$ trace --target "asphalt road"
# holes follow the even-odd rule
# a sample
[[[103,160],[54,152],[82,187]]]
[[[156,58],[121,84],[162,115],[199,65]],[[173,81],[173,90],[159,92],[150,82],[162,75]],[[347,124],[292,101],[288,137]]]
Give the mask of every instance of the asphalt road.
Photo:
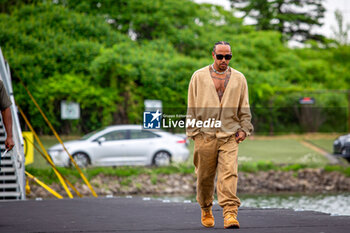
[[[36,200],[0,202],[0,233],[21,232],[134,232],[184,232],[188,233],[205,231],[212,232],[227,232],[231,231],[249,233],[259,232],[278,233],[288,232],[293,233],[303,232],[312,233],[335,233],[350,232],[350,216],[332,216],[322,213],[307,211],[299,212],[283,209],[266,209],[240,208],[238,218],[241,225],[241,229],[223,229],[222,209],[217,205],[214,206],[213,211],[216,223],[215,228],[203,228],[200,223],[200,210],[197,203],[166,203],[156,200],[144,200],[138,197],[134,198],[117,197],[113,198],[91,198],[35,201]]]

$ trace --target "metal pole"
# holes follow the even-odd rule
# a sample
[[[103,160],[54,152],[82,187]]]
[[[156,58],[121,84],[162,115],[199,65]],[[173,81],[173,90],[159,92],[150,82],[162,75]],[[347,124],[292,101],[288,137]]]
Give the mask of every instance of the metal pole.
[[[348,90],[348,132],[350,132],[350,90]]]

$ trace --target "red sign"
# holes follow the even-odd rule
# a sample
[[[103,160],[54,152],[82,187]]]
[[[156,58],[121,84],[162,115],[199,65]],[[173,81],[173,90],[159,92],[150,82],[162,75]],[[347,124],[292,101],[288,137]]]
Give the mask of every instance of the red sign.
[[[315,99],[311,97],[303,97],[299,99],[299,103],[302,104],[314,104],[315,103]]]

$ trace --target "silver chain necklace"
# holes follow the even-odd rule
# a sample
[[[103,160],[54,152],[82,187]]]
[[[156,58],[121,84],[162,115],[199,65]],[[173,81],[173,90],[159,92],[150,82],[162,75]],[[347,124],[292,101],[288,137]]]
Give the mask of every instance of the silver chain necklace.
[[[213,63],[211,66],[213,70],[216,74],[221,74],[219,75],[224,74],[228,71],[229,67],[228,65],[227,68],[225,71],[221,72],[218,71],[214,68]]]

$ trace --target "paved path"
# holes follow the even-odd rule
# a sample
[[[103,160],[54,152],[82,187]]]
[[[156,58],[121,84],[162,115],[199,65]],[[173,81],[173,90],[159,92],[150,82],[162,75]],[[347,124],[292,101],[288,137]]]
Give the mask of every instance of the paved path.
[[[302,144],[307,147],[315,151],[316,152],[321,154],[327,158],[331,165],[332,164],[339,164],[341,163],[338,158],[329,153],[329,152],[307,140],[302,140],[301,143]]]
[[[0,202],[0,232],[6,233],[17,232],[102,232],[182,232],[186,233],[199,232],[228,232],[232,231],[244,233],[264,232],[273,233],[281,233],[285,232],[296,233],[300,232],[315,233],[335,233],[350,232],[350,217],[340,216],[332,216],[316,212],[296,212],[292,210],[280,209],[263,209],[241,208],[239,212],[239,220],[241,224],[241,229],[223,229],[223,220],[221,216],[221,208],[215,204],[213,211],[216,219],[216,228],[208,229],[201,226],[199,209],[196,203],[165,203],[155,200],[144,200],[140,198],[131,198],[117,197],[115,198],[92,198],[33,201],[35,200],[4,202]]]

